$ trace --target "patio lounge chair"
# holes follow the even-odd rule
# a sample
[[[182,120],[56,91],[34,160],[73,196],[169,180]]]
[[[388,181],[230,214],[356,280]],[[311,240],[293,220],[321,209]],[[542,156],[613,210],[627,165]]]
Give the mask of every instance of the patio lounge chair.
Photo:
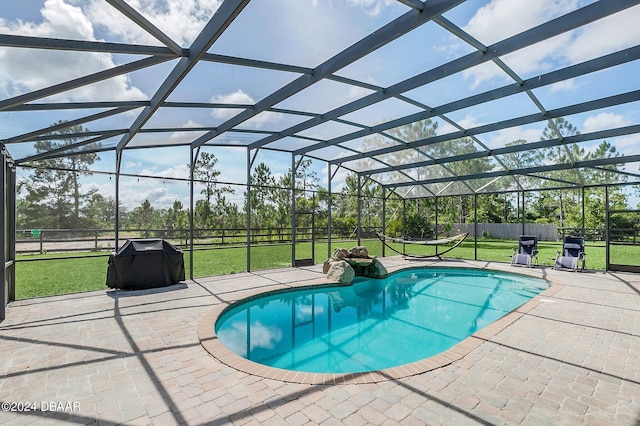
[[[575,272],[578,270],[579,263],[582,271],[585,267],[585,260],[586,256],[584,242],[584,237],[578,237],[566,236],[563,241],[563,248],[562,252],[557,252],[554,269],[569,269]]]
[[[537,236],[528,236],[524,235],[519,237],[519,243],[518,250],[514,249],[513,252],[511,264],[513,266],[522,266],[531,267],[538,264]]]

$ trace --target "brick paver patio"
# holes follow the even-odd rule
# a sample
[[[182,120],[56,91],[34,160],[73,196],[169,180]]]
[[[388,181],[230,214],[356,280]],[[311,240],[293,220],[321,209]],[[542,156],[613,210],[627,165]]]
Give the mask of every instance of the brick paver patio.
[[[422,425],[427,424],[640,425],[640,275],[589,271],[581,273],[555,271],[548,268],[516,269],[504,264],[462,261],[412,262],[395,257],[382,259],[390,270],[409,265],[465,265],[526,273],[548,279],[555,284],[498,331],[478,332],[468,352],[438,368],[402,378],[384,377],[373,383],[308,384],[294,383],[243,373],[213,358],[200,343],[198,331],[201,322],[218,304],[231,302],[259,290],[322,281],[321,266],[264,271],[200,279],[161,289],[128,292],[111,290],[17,301],[8,308],[6,320],[0,324],[0,400],[16,411],[0,411],[0,424],[189,424],[225,424]]]

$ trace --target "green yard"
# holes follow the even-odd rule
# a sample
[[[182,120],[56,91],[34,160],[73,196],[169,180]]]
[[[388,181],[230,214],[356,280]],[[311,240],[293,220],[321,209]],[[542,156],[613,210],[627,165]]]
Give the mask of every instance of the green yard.
[[[16,299],[22,299],[40,296],[106,289],[107,255],[100,255],[66,258],[70,255],[46,255],[19,256],[16,266]],[[201,277],[235,273],[247,271],[246,249],[241,247],[200,250],[194,251],[194,277]],[[291,252],[291,245],[265,245],[251,248],[251,270],[257,270],[290,266]],[[477,260],[509,262],[513,248],[517,247],[517,241],[480,239],[477,244]],[[587,270],[605,270],[605,247],[604,242],[586,242]],[[617,246],[612,249],[612,263],[615,256],[619,263],[633,264],[640,259],[640,246]],[[561,248],[561,242],[539,242],[539,265],[553,265],[556,251]],[[474,259],[474,240],[468,240],[446,255],[450,258]],[[322,263],[327,257],[327,243],[315,243],[315,263]],[[434,254],[434,246],[406,245],[406,251],[415,254]],[[382,256],[382,244],[377,240],[362,241],[372,255]],[[311,251],[310,243],[297,245],[297,258],[310,257]],[[356,245],[355,241],[334,241],[332,246],[349,248]],[[185,251],[185,268],[189,276],[189,254]],[[391,256],[396,254],[387,249],[384,255]],[[397,244],[397,248],[402,251],[401,245]]]

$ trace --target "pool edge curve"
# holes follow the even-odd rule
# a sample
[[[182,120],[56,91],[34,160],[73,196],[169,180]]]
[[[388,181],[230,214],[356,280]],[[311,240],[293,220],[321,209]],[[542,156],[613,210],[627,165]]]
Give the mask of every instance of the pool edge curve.
[[[317,385],[354,384],[374,383],[404,378],[425,373],[451,364],[463,358],[483,343],[490,340],[494,336],[537,306],[543,298],[551,296],[561,289],[562,285],[546,279],[551,285],[546,289],[515,309],[448,349],[436,355],[411,363],[380,370],[364,372],[348,373],[315,373],[286,370],[268,366],[251,361],[237,354],[225,346],[217,337],[215,330],[215,325],[219,317],[232,305],[260,295],[274,291],[291,290],[300,286],[292,285],[283,285],[281,289],[267,291],[256,289],[239,300],[231,302],[223,302],[213,307],[200,321],[198,329],[198,337],[201,345],[208,353],[224,365],[244,373],[264,378],[293,383]],[[327,282],[302,286],[311,287],[337,283]],[[466,269],[479,269],[471,267]],[[404,270],[413,268],[400,268]]]

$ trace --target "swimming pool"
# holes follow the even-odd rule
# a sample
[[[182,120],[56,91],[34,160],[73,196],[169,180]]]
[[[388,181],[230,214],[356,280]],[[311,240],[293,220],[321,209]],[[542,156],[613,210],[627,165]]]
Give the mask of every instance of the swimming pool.
[[[225,346],[242,357],[261,364],[287,370],[318,373],[352,373],[380,370],[406,364],[432,356],[444,351],[518,307],[548,287],[547,281],[522,275],[478,269],[438,268],[400,270],[381,280],[357,278],[351,286],[318,286],[266,294],[233,304],[222,313],[215,325],[216,336]]]

